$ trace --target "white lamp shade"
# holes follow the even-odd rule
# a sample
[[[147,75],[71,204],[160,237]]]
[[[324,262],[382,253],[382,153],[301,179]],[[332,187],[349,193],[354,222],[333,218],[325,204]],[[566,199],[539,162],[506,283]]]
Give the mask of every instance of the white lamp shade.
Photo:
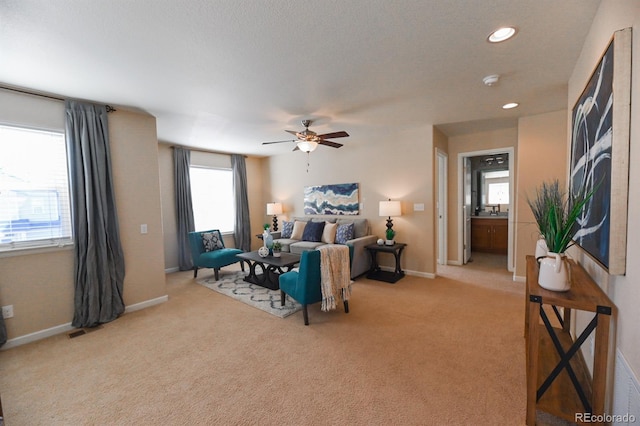
[[[280,203],[267,203],[267,214],[270,215],[279,215],[283,213],[282,204]]]
[[[394,216],[401,216],[401,205],[400,201],[392,201],[380,201],[379,206],[379,216],[393,217]]]
[[[307,153],[313,151],[317,148],[318,144],[317,142],[313,141],[301,141],[297,143],[297,147],[302,151]]]

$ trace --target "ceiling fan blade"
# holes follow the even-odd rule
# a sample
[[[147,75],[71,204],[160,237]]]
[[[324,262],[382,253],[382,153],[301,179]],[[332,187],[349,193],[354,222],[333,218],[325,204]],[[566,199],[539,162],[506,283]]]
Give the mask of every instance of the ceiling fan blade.
[[[318,142],[319,144],[336,148],[339,148],[344,145],[342,144],[331,141],[323,140]]]
[[[297,144],[296,144],[295,148],[291,151],[294,151],[299,150],[299,148]]]
[[[289,130],[284,130],[287,132],[291,134],[296,135],[298,134],[298,132]]]
[[[348,137],[349,135],[347,132],[343,131],[340,131],[336,132],[319,135],[316,135],[319,137],[323,139],[330,139],[344,137]]]
[[[262,145],[273,144],[288,142],[296,142],[293,140],[283,140],[281,141],[264,142],[263,141]]]

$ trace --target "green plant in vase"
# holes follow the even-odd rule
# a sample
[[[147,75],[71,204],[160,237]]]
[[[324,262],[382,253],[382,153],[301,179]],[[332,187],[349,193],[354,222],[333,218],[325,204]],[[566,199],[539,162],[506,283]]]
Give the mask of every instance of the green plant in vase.
[[[394,240],[395,232],[392,228],[387,228],[386,233],[386,239],[385,244],[388,245],[392,245],[394,244]]]
[[[272,247],[273,256],[275,257],[279,257],[281,252],[282,246],[280,242],[278,241],[274,241]]]
[[[540,234],[545,240],[547,251],[547,256],[541,259],[538,280],[538,284],[545,289],[556,291],[565,291],[571,288],[564,259],[566,250],[573,244],[573,239],[578,229],[577,222],[585,206],[597,189],[599,185],[594,186],[589,192],[585,187],[577,188],[567,194],[561,187],[557,179],[550,182],[544,182],[536,191],[536,196],[532,198],[527,197],[527,202],[531,209],[539,229]]]
[[[544,182],[536,191],[536,197],[526,199],[533,213],[540,233],[547,245],[548,251],[555,253],[563,253],[573,244],[572,240],[577,231],[576,223],[586,204],[596,191],[598,186],[587,192],[585,188],[580,188],[576,191],[576,195],[568,194],[561,188],[558,179],[549,182]]]

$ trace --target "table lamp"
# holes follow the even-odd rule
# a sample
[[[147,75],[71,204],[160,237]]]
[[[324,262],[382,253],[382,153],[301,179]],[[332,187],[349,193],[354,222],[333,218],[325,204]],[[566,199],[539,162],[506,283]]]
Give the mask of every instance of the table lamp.
[[[282,204],[280,203],[274,202],[272,203],[267,203],[267,215],[273,215],[273,230],[274,232],[278,231],[278,222],[277,215],[281,214],[283,213]]]

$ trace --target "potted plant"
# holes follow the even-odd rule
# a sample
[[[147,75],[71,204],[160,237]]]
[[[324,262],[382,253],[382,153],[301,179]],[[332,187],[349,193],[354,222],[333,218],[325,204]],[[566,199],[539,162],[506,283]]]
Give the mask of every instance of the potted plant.
[[[577,221],[587,203],[597,189],[597,185],[590,192],[583,188],[579,188],[575,191],[568,194],[560,188],[558,179],[551,182],[544,182],[536,191],[536,196],[532,198],[527,197],[527,202],[531,209],[539,229],[540,234],[546,245],[547,255],[541,260],[538,282],[541,287],[556,291],[565,291],[569,289],[570,285],[567,274],[564,260],[565,252],[573,243],[573,238],[578,230]]]
[[[280,257],[281,255],[281,249],[282,247],[280,242],[278,241],[274,241],[272,247],[273,256],[276,257]]]
[[[386,231],[386,238],[385,245],[394,245],[395,242],[394,241],[395,232],[392,228],[388,228]]]

